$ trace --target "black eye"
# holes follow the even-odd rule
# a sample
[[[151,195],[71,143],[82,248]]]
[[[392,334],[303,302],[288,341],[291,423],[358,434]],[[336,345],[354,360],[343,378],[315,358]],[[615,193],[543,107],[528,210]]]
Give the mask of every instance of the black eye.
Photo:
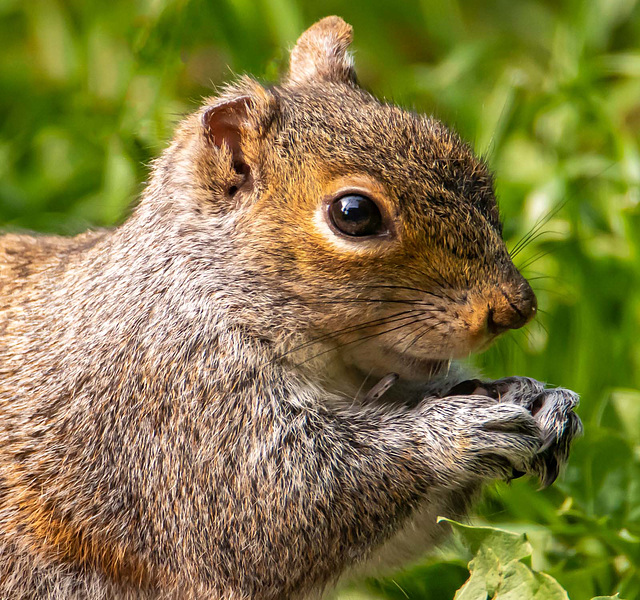
[[[333,224],[338,230],[347,235],[356,237],[377,235],[385,232],[381,212],[374,201],[364,196],[355,194],[351,194],[340,197],[333,201],[329,207],[329,215]]]

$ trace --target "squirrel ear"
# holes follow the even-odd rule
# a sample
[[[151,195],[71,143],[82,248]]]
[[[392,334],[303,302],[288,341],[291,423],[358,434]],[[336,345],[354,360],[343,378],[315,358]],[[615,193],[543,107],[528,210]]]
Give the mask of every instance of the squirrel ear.
[[[356,77],[353,65],[353,60],[348,48],[352,41],[352,27],[339,17],[335,16],[329,16],[315,23],[301,35],[291,53],[289,79],[290,81],[299,83],[321,79],[347,83],[356,83]]]
[[[206,109],[203,114],[202,119],[206,137],[210,143],[220,148],[225,144],[233,155],[234,159],[241,154],[240,140],[242,125],[248,120],[248,106],[251,101],[249,96],[242,96],[228,100],[224,100]]]
[[[205,109],[202,115],[202,121],[205,137],[209,143],[220,148],[226,146],[231,153],[233,165],[233,169],[247,180],[250,170],[244,156],[241,143],[243,132],[243,127],[246,127],[249,117],[248,112],[253,102],[249,96],[244,95],[236,98],[221,101],[216,104]],[[238,190],[239,185],[233,185],[233,193]]]

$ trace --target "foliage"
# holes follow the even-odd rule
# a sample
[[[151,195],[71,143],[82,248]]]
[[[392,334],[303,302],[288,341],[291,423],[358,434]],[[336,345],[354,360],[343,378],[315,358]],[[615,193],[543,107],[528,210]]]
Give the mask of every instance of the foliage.
[[[568,600],[566,593],[552,577],[532,570],[530,564],[531,555],[533,550],[531,544],[527,541],[526,534],[515,534],[489,527],[472,527],[449,521],[474,554],[474,558],[469,563],[470,577],[456,595],[454,600],[484,600],[488,597],[500,600],[529,598],[543,600]]]
[[[535,482],[521,480],[489,490],[478,512],[484,521],[527,534],[533,546],[532,565],[554,577],[574,599],[618,593],[623,598],[640,598],[640,297],[637,292],[640,275],[640,48],[640,13],[636,0],[485,0],[417,0],[390,3],[378,0],[300,2],[295,0],[114,0],[108,3],[84,0],[0,0],[0,31],[3,59],[0,63],[0,221],[8,227],[67,233],[120,222],[141,188],[149,161],[162,150],[177,119],[234,72],[250,72],[272,81],[284,67],[285,50],[306,26],[323,15],[337,13],[354,25],[356,58],[360,79],[376,93],[442,118],[473,143],[495,170],[509,248],[533,230],[515,259],[538,293],[541,315],[524,333],[516,332],[476,360],[489,377],[524,373],[580,392],[585,435],[576,445],[564,477],[547,491],[537,491]],[[465,552],[450,550],[450,556],[430,560],[390,580],[373,581],[357,592],[362,597],[448,599],[467,577]]]

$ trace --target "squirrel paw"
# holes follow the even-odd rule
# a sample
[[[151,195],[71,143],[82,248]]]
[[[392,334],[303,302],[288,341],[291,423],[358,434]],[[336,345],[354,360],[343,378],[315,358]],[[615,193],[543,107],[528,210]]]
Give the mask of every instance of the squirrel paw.
[[[543,383],[527,377],[510,377],[491,382],[481,382],[477,380],[469,380],[457,385],[450,393],[457,394],[464,393],[481,394],[497,400],[501,403],[520,406],[527,410],[538,425],[542,433],[543,442],[531,464],[525,469],[518,469],[514,474],[514,478],[526,473],[534,474],[539,478],[543,487],[547,487],[553,483],[557,477],[561,466],[566,462],[572,441],[582,433],[582,423],[573,410],[579,405],[579,396],[570,390],[562,388],[546,389]]]
[[[517,474],[531,471],[544,445],[544,436],[538,423],[525,408],[515,404],[497,403],[482,406],[479,397],[474,407],[478,420],[472,430],[470,450],[474,459],[476,471],[490,477],[510,480]]]
[[[515,404],[503,403],[484,395],[472,395],[463,397],[447,397],[429,405],[429,421],[437,438],[436,442],[447,459],[446,471],[452,469],[459,475],[487,480],[492,479],[511,479],[514,471],[530,472],[535,460],[544,443],[544,438],[540,426],[526,408]]]

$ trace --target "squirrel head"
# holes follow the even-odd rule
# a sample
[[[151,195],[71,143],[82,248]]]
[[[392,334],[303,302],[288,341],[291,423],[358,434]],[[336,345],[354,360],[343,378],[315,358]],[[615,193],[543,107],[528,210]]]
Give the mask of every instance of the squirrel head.
[[[339,360],[364,372],[384,375],[392,370],[412,380],[428,377],[441,363],[487,347],[499,333],[525,325],[536,312],[536,299],[529,285],[514,267],[501,236],[501,226],[490,170],[457,135],[436,120],[380,101],[358,86],[349,49],[353,29],[338,17],[326,17],[304,32],[291,52],[290,73],[280,85],[267,88],[246,77],[213,98],[182,124],[172,145],[156,167],[155,177],[140,210],[157,205],[158,190],[187,232],[197,232],[198,242],[180,242],[203,265],[210,264],[211,276],[240,320],[274,343],[292,364],[307,362],[320,370]]]

